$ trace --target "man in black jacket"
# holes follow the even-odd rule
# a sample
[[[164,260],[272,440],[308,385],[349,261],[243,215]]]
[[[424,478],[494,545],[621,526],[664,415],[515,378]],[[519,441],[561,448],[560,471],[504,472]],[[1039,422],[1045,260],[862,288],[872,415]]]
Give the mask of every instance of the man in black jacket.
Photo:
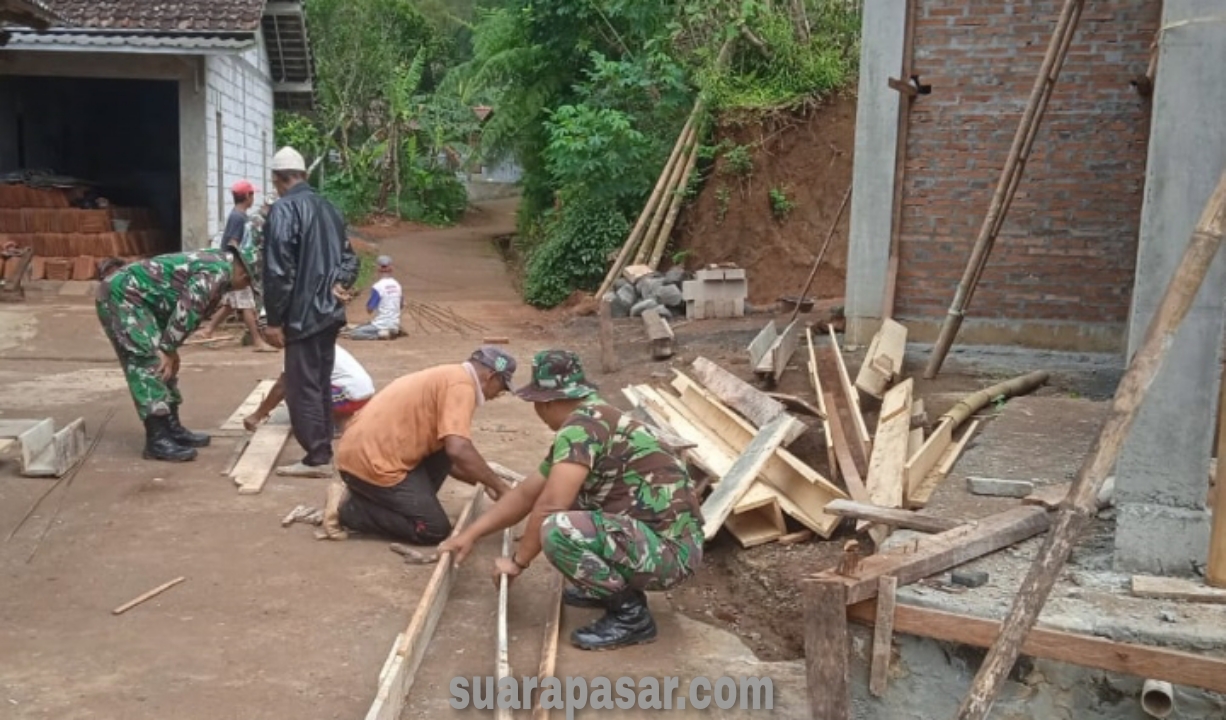
[[[307,454],[300,462],[277,468],[277,475],[304,477],[330,477],[333,473],[333,423],[330,391],[337,337],[346,320],[344,301],[357,278],[358,260],[348,240],[344,218],[332,204],[314,192],[308,183],[305,162],[300,154],[288,146],[275,153],[272,166],[274,183],[279,197],[269,213],[265,233],[264,302],[267,319],[266,339],[273,345],[285,348],[286,399],[294,435]]]

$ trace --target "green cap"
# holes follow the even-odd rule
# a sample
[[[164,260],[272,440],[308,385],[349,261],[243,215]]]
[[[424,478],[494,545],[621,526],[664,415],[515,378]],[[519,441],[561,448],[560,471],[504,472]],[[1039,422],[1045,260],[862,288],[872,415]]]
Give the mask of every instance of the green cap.
[[[532,402],[548,402],[567,399],[582,399],[592,395],[597,391],[597,387],[586,379],[580,359],[575,353],[562,350],[545,350],[534,355],[531,372],[531,382],[516,391],[516,395],[525,400]]]

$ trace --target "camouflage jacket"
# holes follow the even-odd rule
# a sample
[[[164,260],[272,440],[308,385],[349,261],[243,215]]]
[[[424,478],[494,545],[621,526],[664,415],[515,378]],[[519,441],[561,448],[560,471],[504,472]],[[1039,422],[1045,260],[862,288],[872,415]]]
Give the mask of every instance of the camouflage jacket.
[[[599,509],[610,514],[622,514],[643,522],[663,537],[675,539],[687,539],[702,536],[700,504],[684,461],[664,449],[652,433],[616,408],[594,396],[571,414],[557,432],[551,449],[539,470],[547,477],[554,463],[568,462],[585,466],[590,469],[576,502],[578,509],[591,510]]]
[[[174,352],[205,319],[210,316],[223,296],[231,287],[231,262],[222,250],[204,250],[163,255],[130,264],[115,273],[109,280],[109,295],[112,302],[145,307],[154,317],[162,333],[157,347],[164,352]]]

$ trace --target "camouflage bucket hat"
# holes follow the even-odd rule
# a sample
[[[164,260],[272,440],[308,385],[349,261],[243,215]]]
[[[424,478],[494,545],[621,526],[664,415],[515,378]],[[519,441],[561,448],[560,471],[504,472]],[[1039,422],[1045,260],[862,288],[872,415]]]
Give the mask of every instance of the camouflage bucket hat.
[[[262,276],[259,251],[253,243],[236,247],[232,245],[227,248],[227,252],[236,256],[244,267],[250,277],[252,289],[260,294]]]
[[[516,395],[525,400],[532,402],[547,402],[566,399],[582,399],[594,394],[598,388],[586,379],[580,360],[575,353],[559,350],[548,350],[537,353],[533,360],[530,383],[516,391]]]

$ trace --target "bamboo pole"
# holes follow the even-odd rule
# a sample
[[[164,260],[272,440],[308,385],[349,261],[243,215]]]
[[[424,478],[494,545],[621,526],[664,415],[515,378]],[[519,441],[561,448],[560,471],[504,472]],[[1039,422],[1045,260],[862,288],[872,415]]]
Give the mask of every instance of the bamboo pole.
[[[663,253],[667,246],[681,208],[686,198],[686,190],[695,167],[699,153],[699,135],[696,133],[692,147],[678,183],[673,192],[670,205],[663,225],[656,238],[647,263],[653,270],[657,268],[662,258]]]
[[[1026,394],[1046,383],[1049,378],[1049,373],[1045,371],[1037,371],[996,384],[971,394],[963,398],[948,411],[941,416],[941,420],[949,419],[953,421],[953,427],[957,428],[967,419],[998,397],[1008,398]]]
[[[697,124],[692,130],[681,156],[673,168],[664,193],[657,208],[656,214],[647,230],[632,264],[644,264],[649,258],[653,250],[661,228],[667,214],[667,209],[675,198],[675,194],[689,165],[693,152],[697,145],[698,129]]]
[[[1018,127],[1011,149],[980,231],[924,372],[924,377],[930,379],[936,376],[962,324],[965,310],[973,295],[999,231],[1002,226],[1025,169],[1037,132],[1076,30],[1085,0],[1066,0],[1053,33],[1029,100]]]
[[[1143,342],[1130,363],[1118,387],[1109,413],[1090,456],[1084,462],[1066,501],[1014,600],[1012,607],[957,714],[957,720],[985,720],[1006,676],[1014,664],[1027,634],[1033,626],[1077,539],[1097,509],[1097,497],[1127,437],[1138,410],[1175,339],[1175,335],[1202,285],[1226,234],[1226,175],[1224,171],[1200,218],[1182,258],[1147,329]]]
[[[800,311],[801,304],[809,291],[828,248],[848,204],[853,185],[849,184],[823,244],[813,263],[810,273],[804,286],[797,297],[797,303],[789,320],[788,325],[795,321]]]

